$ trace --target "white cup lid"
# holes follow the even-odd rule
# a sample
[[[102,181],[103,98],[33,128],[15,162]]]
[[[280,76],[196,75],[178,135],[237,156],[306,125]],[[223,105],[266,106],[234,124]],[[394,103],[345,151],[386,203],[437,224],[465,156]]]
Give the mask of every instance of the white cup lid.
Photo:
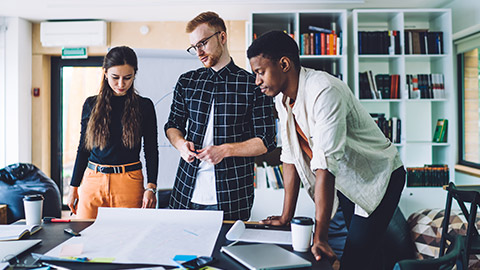
[[[34,194],[32,195],[25,195],[23,198],[24,201],[37,201],[44,200],[44,199],[43,195],[39,194]]]
[[[292,224],[305,225],[313,225],[314,223],[312,219],[313,218],[307,217],[294,217],[291,222]]]

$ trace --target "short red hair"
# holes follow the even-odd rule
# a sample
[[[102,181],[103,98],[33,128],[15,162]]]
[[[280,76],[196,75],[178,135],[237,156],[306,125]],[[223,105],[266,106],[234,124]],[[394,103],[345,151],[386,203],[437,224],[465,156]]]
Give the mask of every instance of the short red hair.
[[[199,14],[193,19],[187,23],[186,29],[186,33],[191,33],[201,24],[205,23],[209,26],[213,28],[217,31],[222,31],[226,32],[226,29],[224,21],[217,13],[211,11],[207,11]]]

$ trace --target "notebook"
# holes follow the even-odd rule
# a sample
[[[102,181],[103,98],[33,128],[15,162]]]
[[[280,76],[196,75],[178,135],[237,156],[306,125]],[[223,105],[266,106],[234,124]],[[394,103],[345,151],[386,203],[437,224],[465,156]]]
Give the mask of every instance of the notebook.
[[[42,229],[41,225],[29,225],[31,226],[23,225],[0,225],[0,241],[18,240],[27,235],[31,235]]]
[[[41,242],[43,240],[38,239],[34,239],[36,240],[28,240],[8,241],[4,241],[0,242],[0,262],[3,262],[5,258],[7,260],[14,257],[34,246]]]
[[[283,269],[303,267],[307,267],[312,265],[311,262],[285,249],[273,244],[251,244],[247,245],[243,245],[225,246],[221,248],[221,251],[230,256],[248,268],[252,270],[275,269]]]

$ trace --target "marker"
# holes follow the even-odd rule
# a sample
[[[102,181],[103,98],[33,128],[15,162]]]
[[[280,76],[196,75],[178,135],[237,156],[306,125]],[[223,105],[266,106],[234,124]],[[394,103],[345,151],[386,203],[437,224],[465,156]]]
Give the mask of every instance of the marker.
[[[75,198],[73,205],[73,207],[75,210],[78,203],[78,198]],[[70,215],[71,217],[73,214],[73,212],[71,212]]]
[[[77,232],[73,231],[74,230],[70,228],[66,228],[65,227],[64,232],[71,235],[75,237],[77,236],[81,236],[81,234]]]
[[[45,223],[67,223],[71,221],[71,219],[62,219],[50,217],[45,217],[44,220]]]

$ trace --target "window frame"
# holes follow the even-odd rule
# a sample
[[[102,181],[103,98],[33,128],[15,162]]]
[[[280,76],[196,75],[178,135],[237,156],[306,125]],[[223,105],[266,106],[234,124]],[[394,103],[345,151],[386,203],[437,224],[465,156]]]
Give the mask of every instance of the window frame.
[[[458,115],[458,160],[457,164],[480,170],[480,163],[471,162],[464,159],[464,130],[465,125],[464,120],[465,120],[464,107],[465,90],[464,67],[464,54],[469,50],[464,50],[466,51],[457,52],[457,87]],[[480,46],[475,48],[478,48],[480,53]],[[473,50],[475,47],[470,49]]]
[[[51,58],[51,177],[59,188],[62,202],[62,210],[68,210],[69,208],[63,201],[64,190],[63,189],[63,175],[62,177],[63,165],[62,161],[63,155],[63,151],[62,147],[63,137],[62,107],[61,103],[63,99],[62,92],[63,94],[61,72],[63,67],[68,66],[94,66],[101,67],[103,62],[103,56],[97,56],[89,57],[86,59],[61,59],[61,57],[53,56]]]

